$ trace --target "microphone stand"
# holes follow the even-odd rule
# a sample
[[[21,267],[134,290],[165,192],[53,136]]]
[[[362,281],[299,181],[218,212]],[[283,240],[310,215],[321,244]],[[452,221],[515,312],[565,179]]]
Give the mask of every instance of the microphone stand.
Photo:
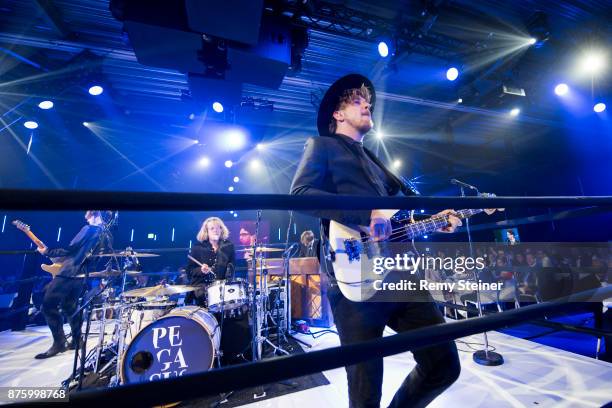
[[[484,340],[484,350],[478,350],[473,353],[473,360],[478,364],[488,366],[497,366],[503,364],[504,360],[502,355],[493,351],[489,351],[489,345],[487,331],[483,332]],[[470,256],[473,259],[473,250],[470,225],[470,221],[467,217],[465,220],[469,246]],[[483,316],[481,299],[479,286],[476,286],[476,297],[479,318]],[[469,186],[465,183],[459,182],[457,183],[452,183],[459,186],[461,191],[461,197],[465,197],[464,185]],[[477,284],[479,281],[479,274],[476,268],[474,270],[474,277]],[[475,189],[478,193],[478,189],[472,186],[469,188]]]

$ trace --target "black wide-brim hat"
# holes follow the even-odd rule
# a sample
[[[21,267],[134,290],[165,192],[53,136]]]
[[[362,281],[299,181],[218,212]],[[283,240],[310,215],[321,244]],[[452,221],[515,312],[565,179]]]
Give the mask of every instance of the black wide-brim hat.
[[[367,78],[359,74],[349,74],[339,79],[330,86],[323,97],[319,107],[317,119],[317,127],[320,136],[330,136],[329,124],[338,104],[339,100],[346,90],[359,88],[363,85],[370,89],[371,97],[370,103],[371,107],[370,111],[373,112],[376,99],[375,89],[371,81]]]

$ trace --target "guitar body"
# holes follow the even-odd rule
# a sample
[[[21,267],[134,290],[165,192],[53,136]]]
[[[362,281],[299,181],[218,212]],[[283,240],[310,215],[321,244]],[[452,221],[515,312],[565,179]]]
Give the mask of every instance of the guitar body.
[[[333,266],[335,276],[342,294],[351,301],[360,302],[370,299],[376,292],[372,285],[373,280],[384,279],[384,275],[378,275],[373,272],[372,259],[377,256],[384,256],[384,242],[377,243],[369,242],[365,246],[363,242],[369,235],[369,227],[361,226],[349,226],[330,220],[329,235],[330,247],[335,253],[335,258]],[[385,216],[391,218],[398,210],[384,210]]]
[[[413,238],[436,231],[449,225],[448,215],[438,214],[425,220],[410,223],[408,217],[397,210],[383,210],[384,215],[390,219],[392,230],[390,240],[375,242],[370,240],[369,227],[361,226],[349,226],[330,220],[329,240],[331,249],[335,252],[335,259],[333,264],[334,272],[338,285],[343,295],[351,301],[360,302],[371,299],[377,292],[373,284],[377,280],[384,280],[389,271],[377,275],[374,271],[374,257],[396,257],[387,243],[392,242],[407,242]],[[489,215],[496,211],[495,209],[464,209],[456,211],[454,215],[461,219],[466,219],[478,213],[483,212]],[[494,197],[493,194],[480,193],[480,197]]]
[[[31,239],[34,244],[39,248],[46,248],[45,244],[31,231],[30,226],[26,224],[19,220],[15,220],[11,223],[18,229],[25,233],[27,237]],[[50,258],[53,263],[51,265],[47,264],[41,264],[41,269],[46,272],[51,274],[54,277],[60,272],[63,266],[63,258]]]
[[[41,269],[46,272],[50,274],[54,277],[60,272],[63,266],[62,262],[58,262],[54,259],[52,259],[53,263],[54,264],[41,264]]]

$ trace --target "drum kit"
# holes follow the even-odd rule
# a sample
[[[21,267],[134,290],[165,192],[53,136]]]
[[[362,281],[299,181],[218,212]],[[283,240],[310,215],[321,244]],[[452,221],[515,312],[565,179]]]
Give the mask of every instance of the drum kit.
[[[251,311],[248,321],[256,338],[250,340],[251,349],[256,346],[253,359],[261,359],[263,343],[270,345],[277,354],[288,353],[280,347],[281,322],[274,319],[288,315],[287,310],[278,310],[288,306],[282,293],[290,286],[279,284],[275,287],[268,287],[268,269],[275,272],[282,269],[281,265],[268,264],[271,260],[264,260],[261,254],[282,251],[276,248],[258,247],[255,252],[260,257],[253,263],[258,271],[249,271],[255,285],[243,279],[216,280],[204,288],[199,286],[162,284],[125,290],[127,277],[148,276],[140,271],[128,270],[128,266],[138,265],[138,258],[159,256],[151,253],[138,253],[129,248],[124,251],[93,256],[106,257],[111,256],[117,261],[124,257],[123,267],[88,273],[88,277],[109,279],[109,284],[120,279],[119,296],[98,296],[102,301],[97,305],[83,305],[88,320],[84,333],[86,346],[92,318],[96,316],[99,327],[97,343],[87,354],[82,350],[80,367],[77,371],[76,354],[73,375],[63,382],[67,388],[81,387],[84,376],[94,374],[101,378],[103,372],[111,386],[156,380],[209,370],[222,364],[221,338],[224,319],[242,317]],[[207,295],[206,307],[182,305],[184,294],[203,289]],[[269,337],[273,323],[277,324],[278,344],[274,344]],[[283,261],[283,257],[271,261]],[[109,291],[103,287],[100,292]]]

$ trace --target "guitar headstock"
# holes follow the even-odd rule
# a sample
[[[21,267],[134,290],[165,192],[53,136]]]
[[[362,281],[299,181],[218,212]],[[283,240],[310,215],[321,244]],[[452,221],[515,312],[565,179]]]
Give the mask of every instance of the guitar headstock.
[[[30,226],[27,224],[26,224],[20,220],[16,220],[12,221],[12,223],[15,227],[24,232],[30,231]]]
[[[490,215],[497,211],[505,211],[505,208],[496,208],[498,209],[492,208],[494,209],[488,208],[490,209],[483,209],[484,212],[488,215]],[[479,193],[479,196],[485,198],[492,198],[497,196],[493,193]]]

